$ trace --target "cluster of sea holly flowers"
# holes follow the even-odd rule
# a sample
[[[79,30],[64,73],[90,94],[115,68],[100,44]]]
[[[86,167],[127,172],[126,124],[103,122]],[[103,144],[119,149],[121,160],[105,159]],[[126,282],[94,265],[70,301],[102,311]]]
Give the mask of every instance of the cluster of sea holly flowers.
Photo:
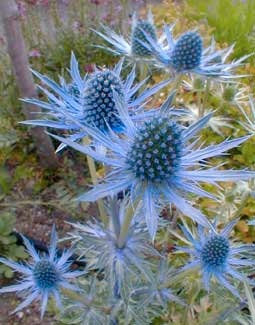
[[[180,295],[172,280],[191,269],[199,270],[204,288],[208,291],[219,283],[241,300],[243,295],[236,287],[236,283],[247,281],[254,284],[248,277],[250,269],[254,269],[254,245],[237,245],[230,237],[237,220],[230,221],[221,231],[216,222],[211,222],[204,211],[196,206],[195,198],[206,198],[220,203],[220,196],[208,190],[212,185],[216,187],[225,182],[250,182],[255,178],[255,172],[249,170],[225,169],[222,163],[212,164],[211,158],[222,157],[231,149],[236,148],[249,139],[254,130],[253,121],[243,109],[246,120],[243,124],[250,134],[234,139],[225,139],[217,144],[203,145],[200,141],[200,132],[208,126],[222,135],[219,129],[224,123],[213,119],[213,112],[205,107],[202,113],[200,108],[196,114],[188,107],[176,107],[176,88],[172,90],[160,107],[149,107],[150,97],[170,84],[177,86],[175,76],[183,77],[187,73],[196,74],[219,81],[234,79],[233,68],[239,67],[245,58],[229,63],[225,62],[233,47],[217,51],[214,40],[208,48],[204,48],[202,38],[197,32],[188,31],[175,40],[172,35],[173,26],[165,26],[162,36],[158,39],[151,13],[146,20],[139,20],[134,15],[130,43],[104,26],[105,34],[96,32],[113,46],[112,53],[148,62],[168,69],[172,78],[144,90],[146,79],[136,83],[136,66],[132,68],[124,79],[121,75],[124,58],[112,69],[98,69],[92,74],[81,76],[76,58],[72,53],[70,71],[71,81],[67,82],[62,77],[59,84],[44,75],[34,72],[43,84],[39,89],[47,96],[47,101],[30,98],[23,101],[40,106],[47,111],[43,118],[22,122],[26,124],[48,127],[57,131],[50,135],[61,143],[58,150],[68,147],[75,149],[106,167],[104,176],[89,190],[78,197],[79,201],[98,202],[101,220],[95,218],[91,221],[72,224],[74,229],[69,235],[76,254],[86,262],[85,274],[79,277],[76,301],[66,299],[64,314],[79,310],[77,321],[81,324],[116,324],[120,319],[126,324],[150,324],[154,316],[167,311],[169,301],[185,306],[185,298]],[[20,284],[4,288],[0,292],[7,292],[28,290],[27,298],[16,310],[25,307],[38,297],[42,296],[42,317],[49,297],[52,293],[60,307],[60,287],[77,290],[68,280],[82,274],[70,270],[72,253],[57,254],[55,229],[53,235],[48,255],[41,257],[25,237],[25,243],[35,262],[26,266],[4,259],[0,260],[25,276]],[[160,238],[160,234],[169,232],[174,233],[188,245],[175,247],[176,257],[181,253],[189,254],[190,262],[178,269],[173,268],[167,256],[166,247],[158,250],[155,244]],[[172,224],[161,216],[161,211],[170,205],[184,225],[180,227],[184,237],[170,228]],[[226,98],[239,105],[246,96],[234,85]],[[192,88],[193,76],[191,82],[185,81],[185,87]],[[65,136],[57,133],[59,129],[65,131]],[[81,141],[85,137],[90,140]]]

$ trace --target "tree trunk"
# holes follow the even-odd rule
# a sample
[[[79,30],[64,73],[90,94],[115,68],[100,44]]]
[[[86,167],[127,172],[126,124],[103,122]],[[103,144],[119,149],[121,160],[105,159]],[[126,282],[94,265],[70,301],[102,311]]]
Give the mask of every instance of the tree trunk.
[[[37,94],[32,75],[29,69],[29,65],[28,58],[19,20],[19,14],[15,0],[0,0],[0,18],[2,18],[3,25],[8,48],[8,52],[10,56],[17,84],[21,97],[36,98]],[[57,168],[58,163],[51,140],[45,133],[43,127],[31,127],[30,132],[34,141],[37,152],[40,159],[40,164],[46,168]],[[23,106],[23,112],[27,120],[28,119],[35,119],[37,113],[41,112],[40,108],[30,104],[24,103]]]

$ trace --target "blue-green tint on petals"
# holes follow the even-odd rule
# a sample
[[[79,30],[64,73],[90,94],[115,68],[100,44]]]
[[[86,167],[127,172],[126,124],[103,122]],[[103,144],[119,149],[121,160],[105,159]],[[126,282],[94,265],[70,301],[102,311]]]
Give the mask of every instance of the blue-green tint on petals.
[[[234,220],[228,224],[218,234],[215,229],[214,231],[206,229],[198,224],[198,228],[193,232],[185,226],[181,226],[183,233],[190,245],[189,247],[182,247],[180,246],[176,247],[178,251],[182,251],[190,255],[190,261],[180,270],[182,271],[192,269],[199,266],[205,288],[209,291],[211,278],[215,278],[219,283],[225,287],[234,295],[241,299],[239,293],[232,282],[235,279],[239,281],[243,281],[248,280],[244,272],[243,274],[241,268],[248,267],[254,267],[254,260],[251,259],[249,253],[254,251],[254,245],[244,245],[238,246],[229,240],[230,233],[238,220]]]
[[[199,186],[199,182],[208,182],[216,185],[216,181],[229,181],[246,180],[255,177],[255,172],[244,170],[227,170],[211,167],[207,161],[203,160],[209,157],[225,154],[225,151],[238,146],[247,139],[246,137],[225,141],[219,144],[203,148],[197,145],[193,145],[197,140],[197,134],[206,124],[211,115],[206,116],[190,126],[185,127],[178,123],[178,118],[171,112],[175,110],[165,108],[166,103],[162,103],[165,109],[156,111],[153,118],[142,123],[137,123],[121,112],[123,106],[118,104],[119,116],[125,126],[125,132],[123,137],[118,137],[113,133],[106,138],[99,131],[95,132],[92,128],[85,128],[92,138],[108,148],[107,154],[101,157],[89,146],[81,145],[79,146],[66,138],[58,137],[60,141],[84,153],[91,151],[93,157],[111,167],[111,173],[100,183],[91,190],[79,197],[80,201],[94,201],[110,194],[113,195],[120,191],[130,190],[132,198],[140,197],[143,203],[144,215],[151,237],[155,237],[157,225],[157,207],[161,204],[174,204],[185,215],[206,227],[210,227],[210,223],[205,216],[188,202],[186,194],[190,193],[213,197]]]
[[[1,288],[0,289],[0,293],[17,292],[24,291],[26,294],[26,299],[13,311],[16,312],[26,307],[35,300],[39,298],[41,299],[41,317],[42,319],[47,305],[49,296],[53,296],[55,299],[58,307],[61,307],[60,292],[61,287],[79,291],[79,288],[69,283],[69,279],[73,279],[85,272],[74,271],[70,271],[70,258],[72,254],[72,250],[66,250],[60,257],[57,253],[57,243],[58,237],[54,226],[53,226],[48,255],[40,256],[27,238],[23,237],[24,242],[28,252],[32,258],[32,262],[28,264],[20,264],[4,258],[0,258],[0,262],[10,267],[16,271],[22,274],[22,278],[18,284]]]

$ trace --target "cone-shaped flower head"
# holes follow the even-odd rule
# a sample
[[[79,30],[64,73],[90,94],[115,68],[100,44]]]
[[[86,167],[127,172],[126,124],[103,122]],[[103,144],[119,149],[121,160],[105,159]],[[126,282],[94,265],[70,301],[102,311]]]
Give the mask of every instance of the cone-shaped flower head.
[[[132,17],[132,31],[130,37],[126,39],[123,36],[116,33],[107,26],[102,26],[104,32],[101,32],[94,30],[96,34],[105,40],[105,41],[112,46],[110,47],[98,45],[97,47],[105,49],[116,55],[126,56],[130,60],[137,62],[145,62],[150,63],[153,58],[152,55],[152,51],[150,48],[150,43],[147,39],[147,35],[155,44],[163,44],[165,40],[165,36],[163,33],[163,36],[158,38],[155,25],[154,24],[152,12],[148,12],[147,19],[142,20],[137,18],[135,12]]]
[[[226,269],[226,264],[229,253],[229,248],[230,250],[228,239],[220,235],[214,235],[210,238],[209,238],[202,248],[201,253],[201,260],[204,268],[212,269],[214,273],[217,271]]]
[[[124,125],[119,116],[113,95],[115,93],[125,104],[125,108],[131,118],[143,120],[152,115],[152,111],[145,111],[143,107],[145,101],[169,83],[169,79],[143,91],[141,89],[147,80],[146,79],[135,85],[134,82],[136,77],[135,66],[125,79],[121,79],[121,75],[123,60],[121,60],[113,69],[99,70],[82,78],[78,68],[78,63],[73,53],[72,55],[70,72],[72,80],[68,85],[62,77],[60,86],[48,77],[37,72],[33,72],[42,82],[47,88],[40,86],[37,87],[44,92],[48,99],[48,103],[37,99],[24,99],[23,101],[39,106],[46,110],[45,119],[32,120],[21,122],[28,125],[36,125],[58,129],[69,130],[71,140],[77,141],[82,138],[87,134],[83,127],[85,125],[89,125],[98,129],[104,133],[108,133],[110,128],[120,134],[123,130]],[[65,146],[61,145],[58,150]]]
[[[124,91],[122,83],[119,77],[113,72],[109,70],[95,72],[89,79],[86,86],[84,100],[84,105],[86,108],[84,112],[84,117],[87,124],[96,126],[98,128],[103,131],[108,129],[108,124],[112,129],[116,130],[121,129],[123,125],[121,121],[118,117],[118,112],[116,108],[113,96],[113,92],[116,92],[123,100],[124,96]]]
[[[4,258],[0,258],[0,261],[23,275],[22,281],[18,284],[1,288],[0,293],[15,292],[25,291],[27,296],[25,300],[13,311],[16,312],[28,306],[33,301],[41,297],[41,318],[43,317],[47,304],[49,296],[52,294],[59,308],[61,308],[60,287],[78,291],[80,289],[67,281],[85,273],[83,272],[70,270],[70,258],[72,254],[71,250],[65,251],[61,256],[57,256],[57,234],[54,227],[53,227],[51,239],[51,243],[49,249],[49,254],[41,257],[30,242],[29,240],[24,237],[23,238],[26,247],[33,260],[32,264],[23,265]]]
[[[119,112],[119,116],[125,126],[125,130],[121,138],[114,133],[109,134],[107,138],[88,126],[86,130],[94,140],[99,142],[108,149],[107,155],[102,156],[94,152],[92,146],[82,146],[62,137],[53,136],[66,144],[110,166],[112,170],[102,183],[97,185],[87,193],[78,198],[83,201],[93,201],[106,196],[130,189],[132,199],[142,199],[144,214],[150,234],[154,238],[156,233],[159,211],[158,207],[162,204],[174,204],[186,215],[205,226],[210,227],[210,223],[202,213],[189,204],[185,197],[187,192],[216,199],[213,195],[207,192],[198,185],[202,182],[214,184],[218,181],[236,181],[255,177],[255,173],[247,170],[225,170],[209,166],[208,158],[221,155],[226,151],[239,145],[249,138],[247,137],[225,141],[219,144],[209,146],[204,148],[198,147],[198,140],[195,136],[209,121],[212,114],[208,114],[191,125],[187,127],[182,126],[169,108],[171,98],[166,100],[150,120],[138,123],[130,118],[125,112],[125,105],[116,98],[116,106]]]
[[[204,48],[201,36],[197,32],[189,31],[182,34],[178,39],[174,39],[172,32],[173,28],[173,25],[170,26],[164,25],[164,32],[161,38],[165,41],[161,43],[157,42],[144,30],[144,35],[146,39],[146,43],[140,40],[141,45],[145,46],[152,53],[156,60],[156,65],[168,70],[173,74],[188,73],[192,73],[225,81],[232,78],[243,77],[244,75],[237,76],[232,74],[233,69],[239,67],[245,59],[251,55],[247,55],[229,63],[225,62],[233,50],[233,46],[220,50],[216,49],[215,41],[212,39],[211,43],[208,47]]]
[[[202,274],[204,286],[209,291],[211,278],[214,277],[218,280],[218,282],[232,292],[235,296],[240,297],[238,292],[235,287],[231,284],[231,278],[234,278],[240,281],[245,281],[246,275],[239,270],[244,267],[254,267],[254,261],[249,258],[250,253],[254,251],[254,245],[239,245],[233,244],[229,238],[231,232],[238,220],[233,220],[219,233],[214,230],[209,230],[199,225],[197,231],[192,232],[188,227],[180,226],[185,236],[190,243],[191,247],[177,247],[177,251],[183,251],[189,254],[191,258],[190,262],[181,269],[186,270],[199,267]]]
[[[174,69],[179,72],[186,70],[191,70],[196,68],[200,66],[202,55],[202,41],[201,37],[198,33],[194,32],[187,32],[182,35],[177,41],[172,51],[171,56],[171,64]]]
[[[127,155],[127,165],[129,165],[131,170],[138,179],[152,182],[156,181],[160,182],[167,178],[172,177],[178,169],[180,165],[180,159],[182,151],[182,140],[181,135],[182,129],[176,122],[165,117],[146,122],[144,124],[138,131]]]
[[[43,290],[46,289],[51,289],[55,287],[60,279],[58,270],[52,262],[46,259],[41,260],[35,264],[33,271],[33,276],[37,286]]]
[[[149,45],[148,41],[147,41],[143,31],[145,31],[153,40],[157,41],[156,29],[155,28],[154,24],[148,20],[138,20],[134,25],[132,33],[131,42],[131,51],[134,56],[143,57],[147,57],[152,55],[151,51],[146,47],[141,44],[141,42],[147,43]]]

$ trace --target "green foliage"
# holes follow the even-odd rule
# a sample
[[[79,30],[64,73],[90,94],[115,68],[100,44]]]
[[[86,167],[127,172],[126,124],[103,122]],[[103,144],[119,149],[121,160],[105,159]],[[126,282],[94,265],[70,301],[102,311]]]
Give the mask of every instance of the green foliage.
[[[1,213],[0,218],[0,255],[14,260],[27,258],[27,255],[25,251],[23,246],[18,246],[16,243],[16,238],[12,233],[16,220],[16,219],[15,215],[10,212],[5,211]],[[6,277],[8,278],[12,277],[13,274],[10,268],[2,264],[0,266],[0,276]]]
[[[192,17],[197,20],[206,20],[210,26],[214,28],[213,34],[217,42],[230,44],[235,43],[235,56],[238,57],[249,54],[254,52],[255,44],[255,32],[254,28],[255,24],[255,0],[248,0],[244,1],[240,0],[210,0],[206,1],[202,0],[187,0],[188,7],[186,9],[186,15],[190,18]],[[250,60],[254,60],[253,56]]]

